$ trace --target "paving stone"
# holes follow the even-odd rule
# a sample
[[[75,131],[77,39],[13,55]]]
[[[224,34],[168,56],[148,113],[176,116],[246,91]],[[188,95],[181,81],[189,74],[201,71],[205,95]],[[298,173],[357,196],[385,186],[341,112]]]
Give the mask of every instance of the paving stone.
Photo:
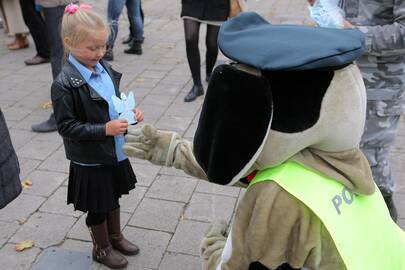
[[[43,213],[37,212],[29,218],[28,222],[21,226],[17,233],[9,241],[13,243],[16,243],[27,240],[31,240],[35,241],[35,246],[42,248],[45,248],[53,245],[57,245],[61,243],[69,230],[76,221],[76,218],[72,217],[65,216],[53,214]]]
[[[176,96],[181,91],[181,87],[176,85],[159,83],[158,85],[151,90],[151,94],[158,95],[163,95]]]
[[[165,115],[159,120],[158,121],[155,125],[157,129],[168,130],[174,131],[180,133],[184,133],[190,125],[192,120],[192,118],[187,117],[183,117],[171,116]]]
[[[92,240],[87,226],[86,225],[85,221],[87,214],[83,214],[76,222],[67,235],[67,237],[75,240],[79,240],[91,242]],[[121,226],[123,229],[128,222],[131,216],[131,215],[127,213],[121,212],[120,218]],[[82,212],[78,211],[76,211],[80,213]]]
[[[146,188],[141,186],[137,186],[134,190],[130,191],[130,195],[123,195],[120,200],[120,204],[121,210],[122,212],[133,213],[138,206],[140,202],[143,198],[145,194],[147,189]]]
[[[59,141],[46,141],[36,140],[34,139],[25,145],[24,148],[17,151],[18,156],[34,159],[40,160],[44,160],[49,156],[57,149],[61,146],[61,142]]]
[[[2,100],[17,101],[17,102],[21,100],[29,94],[30,93],[26,91],[22,91],[14,90],[12,91],[6,91],[1,93],[0,95],[0,99]]]
[[[57,189],[55,193],[50,196],[45,203],[41,206],[40,211],[48,213],[57,214],[67,216],[79,217],[83,214],[79,211],[74,211],[74,208],[72,204],[67,205],[67,188],[65,187],[61,187]]]
[[[19,252],[15,251],[15,247],[14,244],[8,244],[0,249],[0,254],[1,270],[28,270],[34,262],[41,251],[39,248],[34,247],[23,251],[24,252]]]
[[[161,167],[159,174],[163,175],[172,176],[177,176],[185,178],[192,178],[197,179],[192,176],[188,175],[183,171],[172,167]]]
[[[161,167],[159,166],[153,165],[147,161],[136,159],[137,160],[131,159],[135,162],[131,164],[133,165],[132,166],[137,178],[137,186],[144,186],[148,187],[152,184],[156,177]],[[136,162],[141,162],[139,163],[134,163]]]
[[[19,227],[19,226],[18,222],[0,222],[0,249],[17,230]]]
[[[61,147],[46,159],[39,167],[39,169],[43,170],[59,172],[68,173],[69,171],[69,167],[70,161],[66,159],[65,151],[64,151],[63,147]]]
[[[146,70],[139,75],[144,78],[148,78],[161,79],[165,77],[167,73],[166,71],[147,70]]]
[[[64,249],[77,251],[88,252],[90,253],[92,251],[93,245],[91,241],[92,240],[86,241],[71,239],[66,239],[61,246],[61,248],[65,248]]]
[[[9,129],[10,133],[10,135],[14,149],[17,150],[19,149],[30,141],[36,134],[28,131],[16,129],[12,128],[13,129]]]
[[[39,170],[35,170],[29,174],[25,179],[29,179],[33,184],[28,188],[23,190],[23,193],[27,194],[44,196],[49,197],[63,182],[63,181],[67,179],[68,175],[64,173],[52,172]]]
[[[405,153],[405,136],[397,136],[395,142],[395,144],[392,150],[394,154],[395,151],[396,152]]]
[[[184,215],[186,219],[189,219],[201,221],[210,222],[221,219],[229,222],[232,216],[233,210],[235,207],[236,202],[236,198],[226,196],[214,195],[198,193],[194,193]]]
[[[198,125],[198,121],[194,121],[193,119],[193,121],[185,133],[183,137],[186,138],[193,138],[196,131]],[[199,113],[198,114],[199,116]]]
[[[78,251],[66,250],[62,248],[56,247],[52,247],[44,250],[41,255],[37,262],[33,265],[32,270],[52,270],[56,269],[61,270],[88,270],[93,262],[90,252],[82,252]]]
[[[156,198],[169,200],[173,201],[184,202],[188,202],[195,188],[197,180],[189,178],[177,177],[162,175],[153,183],[146,194],[146,197]]]
[[[20,179],[25,179],[34,169],[38,167],[38,165],[42,162],[39,160],[25,158],[18,156],[19,163],[20,167]]]
[[[13,106],[3,110],[3,112],[6,120],[20,121],[24,119],[24,118],[28,116],[31,111],[27,109],[21,108],[17,108]],[[3,98],[1,97],[0,97],[1,100]]]
[[[204,234],[209,225],[208,223],[198,222],[199,221],[182,220],[178,225],[175,233],[168,246],[167,250],[171,252],[175,252],[193,255],[196,256],[200,256],[199,251],[199,246],[201,241],[204,236]]]
[[[183,212],[185,204],[181,203],[167,201],[154,199],[145,198],[141,203],[135,212],[133,216],[129,222],[129,225],[134,226],[162,231],[170,232],[174,232],[178,222]]]
[[[188,102],[183,102],[181,103],[175,103],[171,104],[167,111],[165,115],[172,116],[194,118],[198,111],[199,111],[200,107],[196,106],[192,103]],[[194,125],[199,124],[197,123],[193,123]]]
[[[198,186],[197,184],[196,192],[205,193],[215,194],[220,195],[225,195],[233,197],[238,197],[238,196],[240,192],[240,188],[227,186],[220,185],[208,182],[209,181],[199,181]]]
[[[0,210],[0,220],[9,222],[17,220],[21,220],[27,218],[35,212],[45,200],[44,197],[22,194],[15,199],[15,200],[10,203],[4,208]]]
[[[123,232],[126,238],[130,241],[137,244],[140,248],[140,253],[135,256],[128,256],[127,259],[131,265],[146,267],[157,269],[163,257],[163,255],[171,237],[171,234],[164,232],[153,231],[149,230],[130,227],[126,227]]]
[[[201,268],[201,261],[200,257],[188,255],[171,253],[166,253],[159,268],[159,270],[200,270]]]

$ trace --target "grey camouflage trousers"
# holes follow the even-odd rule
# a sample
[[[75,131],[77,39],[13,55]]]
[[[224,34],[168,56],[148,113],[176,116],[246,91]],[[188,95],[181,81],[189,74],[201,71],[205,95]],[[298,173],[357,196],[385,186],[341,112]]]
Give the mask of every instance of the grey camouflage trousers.
[[[367,115],[365,127],[360,146],[363,152],[367,158],[370,164],[374,180],[384,196],[389,196],[393,194],[394,190],[395,182],[392,176],[389,158],[390,151],[394,143],[398,126],[402,112],[402,107],[405,101],[405,95],[401,93],[397,100],[367,100]]]

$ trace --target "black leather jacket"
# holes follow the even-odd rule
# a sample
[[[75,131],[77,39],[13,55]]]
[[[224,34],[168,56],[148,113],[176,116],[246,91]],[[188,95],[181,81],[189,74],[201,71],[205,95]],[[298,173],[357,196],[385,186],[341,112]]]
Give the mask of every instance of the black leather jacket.
[[[102,98],[95,90],[91,88],[83,78],[78,70],[67,60],[60,73],[54,81],[51,87],[51,97],[59,134],[63,137],[66,156],[69,160],[85,163],[112,164],[118,163],[115,150],[115,142],[113,136],[106,136],[105,123],[110,121],[107,101]],[[119,96],[119,84],[122,74],[115,71],[105,62],[99,61],[111,77],[115,87],[116,96]]]

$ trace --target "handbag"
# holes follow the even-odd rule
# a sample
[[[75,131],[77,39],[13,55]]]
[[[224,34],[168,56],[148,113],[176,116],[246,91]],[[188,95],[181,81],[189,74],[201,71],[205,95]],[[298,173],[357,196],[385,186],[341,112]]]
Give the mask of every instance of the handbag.
[[[246,7],[246,0],[230,0],[230,7],[229,18],[231,18],[238,15],[239,13],[247,10]]]

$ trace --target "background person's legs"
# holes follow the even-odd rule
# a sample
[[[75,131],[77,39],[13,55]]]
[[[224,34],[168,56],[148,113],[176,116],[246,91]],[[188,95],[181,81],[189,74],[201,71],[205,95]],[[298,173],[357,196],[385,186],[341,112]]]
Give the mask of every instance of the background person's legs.
[[[204,92],[201,81],[201,73],[200,69],[201,64],[199,48],[198,44],[199,42],[199,36],[200,22],[195,21],[190,19],[184,19],[184,23],[185,37],[187,58],[193,80],[193,87],[189,92],[184,99],[185,102],[189,102],[195,100],[199,96],[204,94]]]
[[[46,25],[44,20],[41,15],[36,9],[35,2],[34,0],[20,0],[21,9],[24,21],[27,26],[34,41],[35,46],[36,48],[37,54],[34,58],[24,61],[28,65],[32,65],[44,63],[49,62],[50,55],[50,51],[48,38]]]
[[[218,26],[211,25],[207,25],[206,44],[207,49],[206,56],[206,81],[208,82],[217,59],[218,53],[218,44],[217,42],[218,38],[218,34],[220,27]]]
[[[110,0],[108,1],[107,12],[107,18],[109,25],[110,23],[111,32],[107,42],[108,48],[108,49],[104,57],[104,59],[108,61],[112,61],[114,57],[113,56],[113,48],[118,34],[119,26],[119,18],[126,3],[126,0]]]
[[[402,110],[401,106],[397,100],[379,101],[369,101],[367,103],[367,119],[365,124],[365,128],[360,147],[367,158],[370,164],[374,180],[379,188],[386,202],[392,217],[396,222],[397,219],[397,212],[392,199],[395,184],[391,173],[391,169],[389,159],[390,150],[394,143]]]
[[[61,71],[64,51],[63,44],[60,32],[61,22],[62,17],[64,13],[65,6],[60,6],[52,8],[44,8],[44,14],[46,27],[49,40],[50,50],[50,57],[52,73],[53,79],[55,79]],[[32,130],[35,132],[49,132],[56,131],[57,129],[56,121],[52,112],[49,119],[41,123],[32,126]]]
[[[142,54],[142,45],[144,38],[144,28],[142,15],[141,8],[141,0],[127,0],[127,2],[128,16],[129,16],[132,28],[131,30],[132,38],[130,44],[130,48],[124,51],[125,53],[134,54],[138,54],[138,55]]]

